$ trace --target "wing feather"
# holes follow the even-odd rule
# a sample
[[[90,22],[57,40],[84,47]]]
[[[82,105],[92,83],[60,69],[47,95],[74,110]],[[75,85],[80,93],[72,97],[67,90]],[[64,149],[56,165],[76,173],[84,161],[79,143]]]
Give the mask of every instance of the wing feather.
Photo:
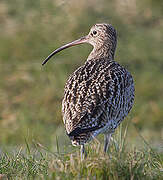
[[[118,106],[117,107],[118,102],[123,100],[119,98],[119,94],[125,93],[120,91],[123,84],[123,80],[125,75],[127,71],[116,62],[114,61],[110,62],[103,59],[100,59],[95,62],[90,60],[88,61],[82,66],[75,71],[69,78],[65,86],[64,95],[62,106],[63,118],[67,133],[70,134],[76,133],[80,127],[80,132],[84,132],[89,130],[93,131],[96,129],[104,127],[109,120],[116,115]]]

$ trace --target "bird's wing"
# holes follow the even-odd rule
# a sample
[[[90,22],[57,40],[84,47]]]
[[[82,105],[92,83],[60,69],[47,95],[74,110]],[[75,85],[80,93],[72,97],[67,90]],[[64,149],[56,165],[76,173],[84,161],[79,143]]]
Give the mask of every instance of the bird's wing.
[[[114,102],[119,93],[121,93],[120,90],[121,83],[119,82],[124,78],[122,77],[125,73],[127,71],[114,61],[109,63],[101,60],[99,63],[92,61],[86,62],[84,66],[82,66],[75,71],[70,77],[67,82],[65,88],[64,97],[62,105],[63,117],[64,123],[68,134],[74,133],[76,129],[79,131],[79,127],[83,131],[93,131],[102,127],[106,124],[111,117],[107,117],[109,113],[105,111],[112,111],[112,116],[116,108],[116,102]]]

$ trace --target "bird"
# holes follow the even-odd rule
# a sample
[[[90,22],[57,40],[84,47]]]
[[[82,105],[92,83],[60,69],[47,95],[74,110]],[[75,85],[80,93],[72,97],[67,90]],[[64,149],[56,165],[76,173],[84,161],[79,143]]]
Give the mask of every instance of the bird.
[[[114,59],[117,42],[117,33],[115,29],[111,24],[104,23],[100,23],[92,26],[88,35],[82,37],[76,40],[62,46],[54,51],[43,61],[42,65],[46,64],[49,59],[57,53],[69,47],[85,43],[91,44],[93,48],[84,64],[82,65],[70,75],[65,85],[64,92],[64,96],[62,102],[62,110],[63,120],[67,134],[71,141],[73,146],[80,146],[81,160],[85,159],[87,155],[84,145],[100,134],[104,134],[104,153],[107,152],[110,142],[111,137],[115,130],[128,114],[133,106],[135,94],[134,81],[131,73]]]

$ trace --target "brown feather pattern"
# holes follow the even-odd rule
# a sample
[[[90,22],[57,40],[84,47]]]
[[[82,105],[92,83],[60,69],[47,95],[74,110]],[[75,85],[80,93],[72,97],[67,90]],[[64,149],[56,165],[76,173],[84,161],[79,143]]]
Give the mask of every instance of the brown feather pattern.
[[[92,27],[88,35],[77,40],[67,44],[56,50],[47,57],[43,63],[43,65],[55,54],[66,48],[79,44],[87,42],[86,43],[92,44],[94,48],[88,57],[84,65],[80,67],[69,77],[65,86],[64,93],[64,97],[62,102],[62,106],[63,120],[65,125],[66,131],[71,140],[73,145],[82,145],[82,155],[84,148],[84,144],[100,133],[112,134],[118,126],[127,115],[130,111],[133,105],[134,101],[134,84],[133,79],[129,71],[117,63],[114,59],[117,41],[117,36],[116,31],[112,25],[103,23],[104,24],[97,24]],[[104,152],[106,151],[108,146],[109,139],[106,140]]]
[[[134,91],[133,80],[131,75],[126,69],[121,66],[116,62],[103,58],[93,59],[89,60],[82,66],[77,69],[69,78],[65,86],[64,97],[62,105],[63,117],[67,133],[74,142],[78,145],[85,143],[90,140],[92,136],[100,133],[103,128],[107,131],[113,132],[120,123],[129,112],[133,104],[134,98]]]

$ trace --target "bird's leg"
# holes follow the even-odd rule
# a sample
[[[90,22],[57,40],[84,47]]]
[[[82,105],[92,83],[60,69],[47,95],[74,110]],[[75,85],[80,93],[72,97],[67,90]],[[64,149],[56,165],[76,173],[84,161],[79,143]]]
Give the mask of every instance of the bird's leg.
[[[87,155],[86,151],[85,150],[84,144],[82,144],[81,147],[80,151],[81,155],[81,161],[84,160]]]
[[[104,152],[106,153],[108,149],[111,137],[111,134],[104,134]]]

